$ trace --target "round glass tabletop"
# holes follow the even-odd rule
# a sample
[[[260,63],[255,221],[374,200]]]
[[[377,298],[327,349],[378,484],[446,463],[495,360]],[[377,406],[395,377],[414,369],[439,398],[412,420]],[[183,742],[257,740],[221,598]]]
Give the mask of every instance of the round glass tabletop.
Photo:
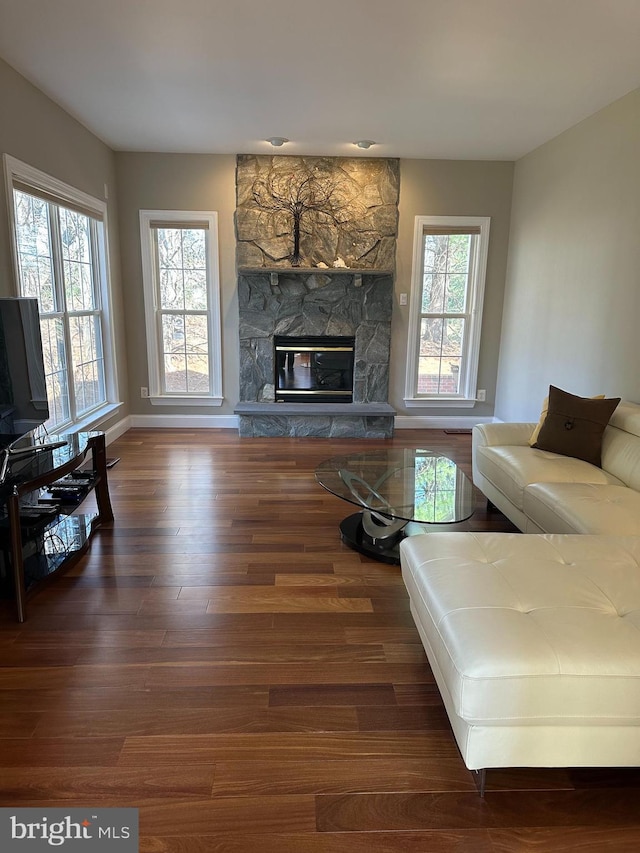
[[[473,484],[461,469],[449,458],[423,448],[401,448],[397,447],[329,458],[317,467],[315,474],[318,483],[337,497],[384,517],[431,524],[444,524],[464,521],[473,514],[474,506]]]

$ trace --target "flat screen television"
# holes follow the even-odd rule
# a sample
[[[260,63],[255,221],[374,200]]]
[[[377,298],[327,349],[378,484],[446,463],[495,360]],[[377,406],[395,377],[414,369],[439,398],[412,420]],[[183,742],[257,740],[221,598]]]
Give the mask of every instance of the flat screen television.
[[[6,448],[19,438],[47,421],[49,414],[38,305],[37,298],[0,298],[0,448]]]

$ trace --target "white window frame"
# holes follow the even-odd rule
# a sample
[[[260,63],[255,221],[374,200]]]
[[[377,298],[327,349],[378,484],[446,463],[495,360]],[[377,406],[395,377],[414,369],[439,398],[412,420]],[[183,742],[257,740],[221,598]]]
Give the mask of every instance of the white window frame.
[[[62,432],[73,432],[95,428],[102,421],[116,413],[123,404],[119,398],[113,313],[108,241],[109,233],[107,203],[82,191],[5,153],[3,157],[14,276],[13,294],[20,297],[20,277],[13,192],[15,182],[33,189],[35,196],[40,191],[48,194],[53,202],[63,207],[69,206],[82,209],[99,221],[94,248],[98,273],[98,295],[100,307],[105,390],[106,401],[83,415],[80,419],[72,420],[56,425],[55,430]],[[71,364],[70,352],[67,354],[68,369]],[[75,408],[73,404],[70,409],[73,416]],[[69,316],[74,313],[68,311],[64,313]]]
[[[415,216],[411,297],[408,338],[406,381],[404,402],[407,407],[473,407],[476,403],[477,380],[483,305],[489,240],[490,217],[444,216]],[[429,228],[480,228],[471,260],[468,296],[465,317],[467,321],[465,339],[463,345],[459,394],[417,394],[417,387],[420,339],[420,330],[424,261],[424,235]]]
[[[223,404],[222,379],[221,309],[218,249],[218,212],[209,211],[140,210],[140,227],[148,370],[149,398],[152,405],[197,406],[219,406]],[[156,258],[152,223],[158,222],[193,224],[196,228],[204,222],[209,226],[206,246],[207,258],[207,271],[209,355],[211,394],[162,393],[160,354],[159,294]]]

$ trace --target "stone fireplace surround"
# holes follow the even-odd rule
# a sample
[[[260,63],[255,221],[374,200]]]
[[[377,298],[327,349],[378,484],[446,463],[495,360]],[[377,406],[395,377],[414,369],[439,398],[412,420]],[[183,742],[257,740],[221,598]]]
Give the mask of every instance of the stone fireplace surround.
[[[388,403],[390,339],[399,184],[398,161],[357,158],[311,158],[238,155],[236,177],[237,201],[236,224],[238,279],[240,365],[240,401],[236,408],[241,436],[302,436],[384,438],[392,436],[395,411]],[[275,401],[274,335],[309,336],[354,336],[355,352],[352,403],[292,403]],[[301,245],[306,266],[293,266],[287,254],[292,249],[291,222],[281,211],[271,216],[256,207],[252,187],[273,173],[285,174],[295,182],[299,169],[300,181],[310,174],[328,178],[349,200],[332,219],[322,211],[304,215]],[[334,253],[343,257],[349,268],[333,268]]]
[[[353,273],[288,272],[279,274],[279,285],[272,287],[269,273],[240,273],[238,281],[240,324],[240,384],[241,400],[236,409],[240,422],[240,435],[248,436],[303,435],[383,438],[392,435],[394,410],[388,404],[389,356],[393,282],[392,274],[364,274],[361,287],[353,286]],[[275,403],[273,335],[277,335],[347,335],[355,337],[353,403]]]

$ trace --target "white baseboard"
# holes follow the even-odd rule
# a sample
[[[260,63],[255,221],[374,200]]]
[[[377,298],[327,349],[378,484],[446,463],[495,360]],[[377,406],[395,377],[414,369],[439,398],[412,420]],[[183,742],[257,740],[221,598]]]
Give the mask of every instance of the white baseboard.
[[[131,428],[131,418],[129,416],[123,418],[114,425],[105,431],[105,437],[106,445],[108,446]]]
[[[495,420],[491,417],[467,416],[436,417],[438,416],[395,416],[395,429],[470,429],[475,425],[479,423],[490,423]]]
[[[228,429],[239,429],[239,418],[235,415],[167,415],[130,415],[130,428],[164,428],[207,429],[211,428]]]

